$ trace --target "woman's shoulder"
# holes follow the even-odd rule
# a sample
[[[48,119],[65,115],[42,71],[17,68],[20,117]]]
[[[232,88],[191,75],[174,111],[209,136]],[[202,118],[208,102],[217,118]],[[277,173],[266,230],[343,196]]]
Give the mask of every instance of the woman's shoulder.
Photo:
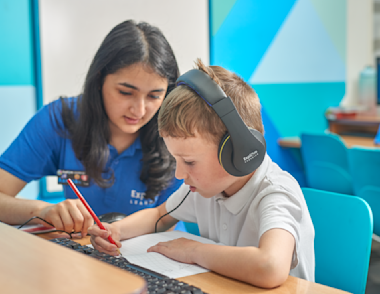
[[[46,130],[44,131],[50,132],[57,129],[62,129],[63,125],[63,121],[62,117],[63,113],[62,111],[64,103],[68,108],[66,109],[72,109],[75,117],[77,110],[77,106],[79,97],[71,97],[69,98],[64,98],[55,100],[45,105],[35,113],[35,114],[29,121],[26,126],[26,129],[38,129],[41,131]]]
[[[66,97],[62,96],[57,99],[44,106],[44,108],[52,109],[50,108],[52,108],[56,110],[62,111],[63,106],[69,107],[71,109],[75,112],[77,111],[79,102],[81,98],[81,96]]]

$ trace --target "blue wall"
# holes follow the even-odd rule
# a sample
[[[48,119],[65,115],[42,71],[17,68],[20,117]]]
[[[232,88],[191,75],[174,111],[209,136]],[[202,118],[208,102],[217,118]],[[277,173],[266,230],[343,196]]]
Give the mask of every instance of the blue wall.
[[[269,156],[283,168],[295,176],[302,186],[306,186],[302,164],[298,153],[278,147],[277,141],[280,137],[299,136],[302,131],[323,132],[328,126],[323,114],[329,106],[338,106],[345,93],[346,57],[346,0],[266,0],[230,0],[224,1],[210,0],[210,36],[211,64],[222,66],[237,73],[257,91],[263,107],[263,119]]]
[[[32,14],[30,0],[0,0],[0,103],[0,153],[3,153],[23,127],[36,111],[35,77],[34,72],[34,58],[32,24]],[[33,199],[37,198],[39,191],[39,182],[32,182],[25,187],[20,194],[21,197],[26,198]]]

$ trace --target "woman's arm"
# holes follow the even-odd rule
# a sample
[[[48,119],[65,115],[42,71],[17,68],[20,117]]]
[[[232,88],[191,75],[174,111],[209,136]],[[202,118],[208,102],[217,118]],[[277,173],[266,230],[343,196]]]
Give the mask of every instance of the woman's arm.
[[[0,221],[10,224],[21,224],[37,214],[37,212],[48,206],[49,204],[42,201],[35,201],[23,199],[17,199],[16,196],[25,186],[27,183],[4,170],[0,168]]]
[[[16,198],[16,195],[25,187],[26,183],[17,177],[2,169],[0,169],[0,221],[10,224],[22,224],[34,216],[38,216],[50,223],[58,230],[63,230],[67,232],[73,232],[71,231],[81,232],[83,236],[87,235],[87,228],[94,224],[91,216],[80,201],[69,199],[54,205],[43,201],[22,199]],[[30,223],[36,223],[47,224],[39,220],[35,220]]]

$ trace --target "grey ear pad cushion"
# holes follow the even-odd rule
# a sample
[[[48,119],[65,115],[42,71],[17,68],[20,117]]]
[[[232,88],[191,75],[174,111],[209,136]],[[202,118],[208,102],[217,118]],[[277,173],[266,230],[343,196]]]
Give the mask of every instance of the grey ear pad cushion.
[[[233,152],[236,152],[233,147],[229,133],[226,133],[220,142],[218,150],[218,158],[220,163],[225,170],[230,174],[234,176],[239,177],[244,176],[256,170],[261,164],[264,159],[265,155],[265,151],[259,156],[255,158],[248,163],[251,167],[251,171],[249,173],[240,171],[241,170],[236,169],[233,163]],[[262,144],[265,140],[260,132],[254,129],[250,129],[250,131],[253,135],[254,140],[256,144]],[[260,139],[259,141],[257,138],[258,136]],[[247,143],[249,142],[247,139]]]

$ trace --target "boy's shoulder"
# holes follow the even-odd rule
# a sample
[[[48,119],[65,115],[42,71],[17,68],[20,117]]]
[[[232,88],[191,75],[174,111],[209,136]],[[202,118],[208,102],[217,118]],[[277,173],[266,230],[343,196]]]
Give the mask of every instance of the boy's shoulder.
[[[245,194],[249,194],[255,197],[260,194],[263,195],[275,193],[298,194],[302,194],[301,189],[296,179],[291,175],[287,172],[283,170],[274,162],[271,159],[268,155],[266,155],[262,164],[256,171],[255,173],[248,183],[240,190]]]
[[[295,190],[293,189],[299,190],[300,188],[299,184],[295,178],[289,173],[288,172],[281,169],[277,164],[272,161],[271,161],[264,178],[270,185],[275,186],[279,186],[287,190]]]

